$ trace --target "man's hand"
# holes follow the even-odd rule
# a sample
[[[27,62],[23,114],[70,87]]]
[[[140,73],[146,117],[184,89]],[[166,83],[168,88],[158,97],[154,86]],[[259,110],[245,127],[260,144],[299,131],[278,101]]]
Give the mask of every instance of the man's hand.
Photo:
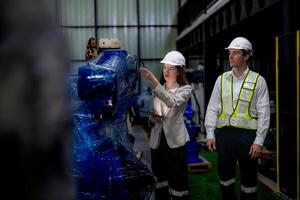
[[[210,152],[211,150],[211,152],[215,150],[216,150],[215,141],[215,139],[208,139],[207,142],[207,146]]]
[[[251,155],[251,159],[259,157],[261,155],[262,147],[261,145],[256,144],[252,144],[250,148],[249,155]]]

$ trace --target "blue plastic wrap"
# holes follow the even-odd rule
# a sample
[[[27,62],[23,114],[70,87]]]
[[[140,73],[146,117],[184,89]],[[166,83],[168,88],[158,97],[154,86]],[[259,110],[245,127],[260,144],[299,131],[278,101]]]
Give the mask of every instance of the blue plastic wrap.
[[[204,161],[199,157],[199,152],[201,149],[201,145],[198,143],[197,143],[196,139],[198,135],[198,131],[196,127],[195,128],[195,123],[193,120],[194,111],[193,111],[191,106],[191,102],[190,99],[185,110],[184,116],[185,118],[185,123],[190,137],[190,141],[188,142],[187,143],[187,156],[188,164],[201,163]]]
[[[132,144],[128,138],[127,116],[129,109],[132,96],[133,98],[137,77],[137,61],[136,56],[130,55],[124,50],[109,50],[102,53],[95,59],[80,67],[77,76],[73,76],[71,80],[71,91],[74,122],[73,168],[74,176],[77,181],[77,191],[78,195],[77,199],[89,199],[93,200],[104,199],[114,200],[139,199],[145,199],[150,195],[153,187],[153,176],[147,166],[137,159],[132,149]]]
[[[125,50],[106,50],[95,59],[90,62],[85,66],[80,66],[78,73],[78,95],[80,99],[85,100],[92,113],[100,115],[108,112],[112,112],[111,115],[116,118],[125,118],[130,106],[129,102],[131,97],[133,96],[137,78],[136,65],[137,61],[137,57],[133,55],[128,55]]]
[[[99,115],[111,112],[114,103],[113,102],[116,97],[116,71],[112,69],[99,65],[91,64],[93,63],[88,63],[88,64],[79,68],[78,75],[77,85],[78,89],[78,95],[80,99],[84,100],[91,113]]]
[[[117,95],[117,99],[118,103],[115,107],[114,114],[117,118],[123,118],[128,112],[130,105],[131,98],[133,97],[136,85],[137,77],[136,73],[136,69],[137,57],[132,55],[128,55],[127,58],[127,62],[126,64],[127,68],[124,74],[120,70],[120,72],[117,77],[118,81],[117,86],[118,84]],[[135,66],[135,71],[134,69]]]
[[[92,66],[88,64],[88,65],[80,67],[78,73],[78,94],[80,98],[80,99],[85,100],[96,99],[104,97],[107,95],[111,95],[115,92],[116,88],[116,73],[115,71],[110,69],[104,68],[101,66]]]

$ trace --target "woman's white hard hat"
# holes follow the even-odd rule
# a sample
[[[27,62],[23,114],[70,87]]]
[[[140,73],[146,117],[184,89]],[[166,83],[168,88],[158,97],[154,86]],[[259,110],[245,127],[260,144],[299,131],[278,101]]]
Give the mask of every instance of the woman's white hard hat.
[[[179,66],[183,67],[187,64],[186,63],[184,56],[178,51],[169,51],[171,52],[167,53],[163,59],[163,60],[160,61],[160,63],[173,65],[175,66]]]

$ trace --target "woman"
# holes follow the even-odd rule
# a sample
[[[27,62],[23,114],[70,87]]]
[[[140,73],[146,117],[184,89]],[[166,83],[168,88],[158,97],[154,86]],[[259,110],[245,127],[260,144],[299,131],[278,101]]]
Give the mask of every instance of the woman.
[[[160,83],[152,73],[147,69],[143,67],[140,68],[141,75],[149,81],[152,87],[153,97],[153,111],[155,114],[149,119],[155,124],[151,131],[150,142],[152,165],[152,170],[154,174],[156,182],[155,187],[155,199],[158,200],[179,199],[188,199],[188,176],[186,156],[186,142],[189,141],[189,136],[184,121],[183,115],[187,102],[190,97],[192,88],[187,82],[184,69],[185,65],[185,58],[179,51],[170,51],[160,63],[163,63],[162,76],[162,83]]]

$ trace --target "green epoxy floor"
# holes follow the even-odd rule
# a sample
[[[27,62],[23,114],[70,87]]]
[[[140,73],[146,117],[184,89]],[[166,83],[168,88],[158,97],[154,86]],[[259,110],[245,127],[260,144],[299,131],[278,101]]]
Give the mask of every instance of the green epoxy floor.
[[[209,172],[199,173],[191,173],[190,176],[190,200],[221,200],[221,195],[219,185],[219,181],[218,179],[216,161],[217,157],[216,152],[210,152],[205,150],[201,150],[200,152],[201,156],[202,156],[210,162],[212,166],[211,170]],[[278,200],[278,198],[273,191],[260,184],[258,184],[258,200]],[[237,169],[237,176],[236,191],[239,191],[239,173]]]
[[[217,172],[216,159],[217,157],[216,152],[210,152],[204,149],[200,150],[200,155],[210,162],[213,168],[208,172],[204,173],[190,173],[190,200],[221,200],[221,196],[220,192],[219,183]],[[145,134],[142,130],[140,126],[134,126],[132,131],[136,139],[135,140],[134,148],[137,150],[142,150],[144,154],[142,161],[144,163],[150,168],[151,164],[150,152],[149,145],[149,141]],[[258,200],[279,200],[279,197],[269,189],[259,184],[258,187]],[[236,191],[239,191],[239,180],[237,177]],[[147,200],[155,200],[153,193]],[[237,170],[237,175],[239,178],[239,174]]]

